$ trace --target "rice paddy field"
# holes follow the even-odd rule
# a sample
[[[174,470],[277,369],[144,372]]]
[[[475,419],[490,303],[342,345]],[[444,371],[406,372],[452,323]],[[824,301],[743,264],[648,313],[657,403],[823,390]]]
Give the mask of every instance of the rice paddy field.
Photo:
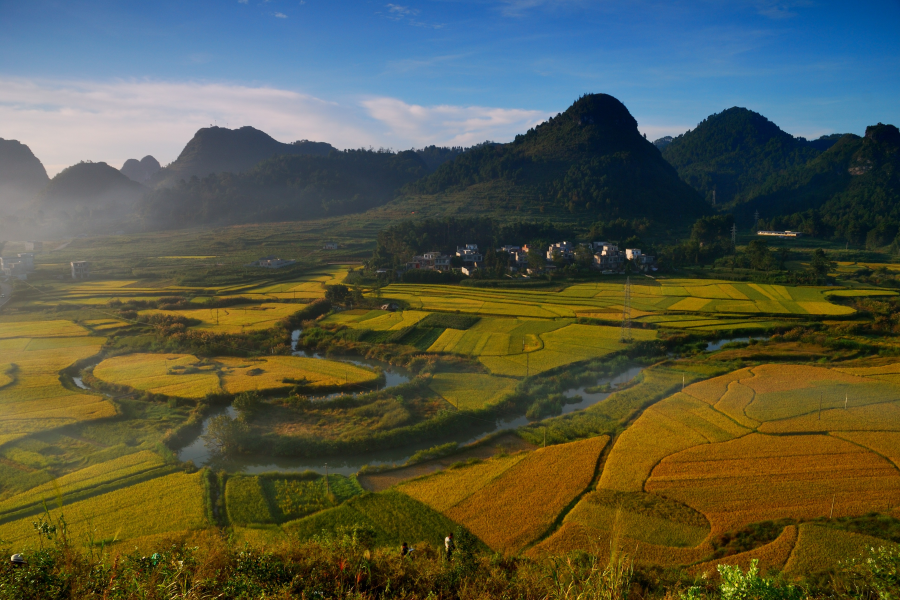
[[[632,318],[642,319],[662,312],[705,313],[716,316],[752,315],[757,316],[795,316],[850,315],[853,309],[828,302],[828,295],[836,290],[825,287],[806,287],[689,279],[668,279],[662,280],[636,279],[632,284]],[[384,297],[405,301],[413,309],[468,313],[489,316],[525,317],[551,319],[565,317],[621,318],[623,307],[623,282],[573,284],[559,291],[503,290],[455,286],[395,284],[381,290]],[[703,319],[684,321],[681,327],[708,327],[700,324]],[[869,290],[853,290],[858,295],[867,295]],[[873,290],[874,295],[884,294],[886,290]]]
[[[400,486],[399,490],[425,503],[466,527],[494,550],[507,554],[515,554],[546,532],[565,507],[591,483],[600,454],[608,441],[608,437],[601,436],[582,441],[539,449],[532,452],[506,457],[495,458],[465,469],[446,471]]]
[[[78,361],[96,354],[104,342],[105,338],[92,336],[89,331],[69,320],[33,320],[35,321],[0,322],[0,355],[3,359],[0,372],[0,446],[33,433],[57,428],[66,425],[113,416],[116,412],[114,406],[101,396],[73,391],[63,387],[59,380],[59,371]]]
[[[294,356],[276,356],[252,358],[217,357],[213,359],[199,359],[195,356],[182,354],[156,354],[138,353],[109,358],[94,367],[93,374],[99,380],[157,394],[193,399],[204,398],[207,394],[225,392],[233,394],[249,391],[266,391],[290,388],[300,383],[314,392],[316,388],[324,389],[373,384],[380,376],[373,371],[348,363]]]
[[[850,552],[858,554],[865,545],[883,545],[864,536],[802,521],[859,516],[873,512],[895,516],[900,500],[900,383],[893,380],[899,364],[890,362],[877,367],[829,368],[815,366],[763,364],[696,383],[646,409],[617,439],[607,457],[595,491],[584,496],[565,516],[561,527],[529,552],[538,554],[601,545],[613,535],[634,547],[639,562],[691,565],[696,573],[713,569],[717,563],[744,564],[756,557],[766,566],[796,573],[822,570]],[[746,553],[708,562],[714,538],[752,524],[781,519],[801,521],[800,527],[787,527],[776,540]]]

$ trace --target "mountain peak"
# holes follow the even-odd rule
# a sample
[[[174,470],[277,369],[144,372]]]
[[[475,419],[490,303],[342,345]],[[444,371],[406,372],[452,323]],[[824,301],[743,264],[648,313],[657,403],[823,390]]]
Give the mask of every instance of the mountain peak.
[[[892,146],[896,148],[900,148],[900,131],[896,126],[889,124],[884,124],[879,122],[877,125],[869,126],[866,129],[865,138],[881,145]]]
[[[326,156],[334,149],[330,144],[305,140],[289,144],[279,142],[266,133],[251,126],[243,126],[237,129],[213,126],[199,129],[186,145],[176,160],[162,171],[161,176],[168,180],[189,179],[194,176],[203,177],[214,173],[227,172],[240,173],[248,170],[262,161],[277,155],[303,154],[308,155]]]
[[[161,169],[161,165],[153,156],[147,155],[139,161],[135,159],[128,159],[123,165],[120,171],[130,179],[139,183],[146,183]]]
[[[564,114],[573,118],[580,125],[594,125],[603,129],[611,128],[637,131],[637,122],[625,106],[617,99],[610,95],[602,94],[588,94],[579,98]]]
[[[50,181],[43,164],[35,156],[27,145],[23,144],[16,140],[6,140],[0,137],[0,198],[8,209],[28,201]]]

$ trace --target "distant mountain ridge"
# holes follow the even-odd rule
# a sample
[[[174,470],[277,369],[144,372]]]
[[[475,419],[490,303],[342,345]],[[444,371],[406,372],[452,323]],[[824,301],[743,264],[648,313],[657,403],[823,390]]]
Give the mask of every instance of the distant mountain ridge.
[[[224,172],[239,173],[249,170],[262,161],[278,155],[302,155],[325,156],[336,149],[328,143],[303,140],[288,144],[279,142],[264,132],[249,126],[245,126],[238,129],[230,129],[222,127],[201,128],[186,145],[176,160],[160,171],[154,178],[154,183],[165,182],[173,183],[182,179],[188,180],[195,176],[201,178],[211,174]]]
[[[147,155],[139,161],[135,159],[128,159],[123,165],[120,171],[129,178],[139,183],[148,183],[161,169],[161,165],[153,156]]]
[[[895,125],[879,124],[867,127],[865,137],[848,134],[843,136],[830,148],[808,163],[771,178],[752,195],[741,209],[745,217],[758,210],[766,226],[798,229],[817,236],[836,237],[855,243],[865,243],[873,248],[892,242],[900,232],[900,131]]]
[[[427,166],[414,150],[398,153],[363,150],[332,151],[328,156],[280,155],[264,161],[245,173],[220,173],[201,179],[183,180],[172,186],[160,186],[144,198],[138,211],[141,222],[150,227],[173,228],[201,225],[309,219],[364,211],[390,201],[402,186],[427,174]]]
[[[661,148],[664,158],[676,168],[680,177],[703,195],[712,204],[714,197],[717,205],[730,205],[746,201],[754,188],[761,185],[771,176],[806,163],[831,146],[840,136],[825,136],[812,142],[788,134],[762,115],[745,108],[733,107],[722,112],[711,115],[694,129],[676,137]]]
[[[44,167],[40,160],[36,157],[28,146],[16,140],[7,140],[0,137],[0,213],[4,210],[14,210],[23,206],[33,199],[34,195],[47,185],[50,180]]]
[[[680,221],[708,213],[709,208],[698,193],[680,180],[674,168],[663,159],[659,151],[638,132],[636,121],[621,102],[607,94],[590,94],[582,97],[563,113],[518,136],[509,144],[491,144],[471,149],[438,167],[434,173],[406,187],[402,196],[384,208],[400,212],[414,212],[426,216],[502,213],[537,217],[556,213],[589,220],[641,217],[659,221]]]

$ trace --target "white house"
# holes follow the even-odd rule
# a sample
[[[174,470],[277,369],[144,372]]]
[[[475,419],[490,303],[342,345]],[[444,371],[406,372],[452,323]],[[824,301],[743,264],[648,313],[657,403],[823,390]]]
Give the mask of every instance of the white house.
[[[89,261],[71,261],[71,271],[73,279],[87,279],[89,276]]]
[[[467,244],[463,247],[457,247],[456,256],[461,257],[464,264],[472,264],[481,263],[483,259],[482,255],[478,250],[477,244]]]

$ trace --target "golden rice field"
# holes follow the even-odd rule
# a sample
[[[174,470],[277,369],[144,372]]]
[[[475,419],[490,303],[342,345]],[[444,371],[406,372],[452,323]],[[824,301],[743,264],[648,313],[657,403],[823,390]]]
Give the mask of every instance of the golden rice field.
[[[294,356],[276,356],[252,358],[220,357],[202,360],[193,355],[179,354],[155,354],[140,353],[109,358],[94,367],[93,375],[100,380],[119,385],[126,385],[138,390],[192,399],[200,399],[211,393],[225,392],[235,394],[252,390],[261,391],[291,387],[302,381],[304,386],[327,388],[358,384],[369,384],[377,381],[378,373],[348,363]]]
[[[852,309],[831,303],[826,296],[835,289],[823,287],[803,287],[691,279],[647,280],[637,277],[632,283],[632,317],[639,317],[666,311],[681,311],[711,313],[718,315],[739,314],[762,315],[843,315],[853,313]],[[551,318],[585,316],[614,318],[622,313],[623,286],[621,282],[575,284],[562,291],[504,290],[450,286],[394,284],[382,290],[383,297],[406,301],[412,309],[430,311],[454,311],[491,316]],[[867,290],[853,290],[863,295]],[[881,290],[872,290],[877,295]]]
[[[425,476],[399,486],[399,490],[441,512],[445,512],[461,502],[477,490],[487,485],[526,457],[527,453],[522,452],[509,456],[500,456],[471,465],[445,470],[432,475]]]
[[[63,387],[59,380],[59,371],[79,360],[90,357],[98,352],[105,339],[86,335],[88,331],[69,321],[24,321],[0,324],[0,353],[5,366],[2,370],[4,385],[0,387],[0,445],[28,434],[75,423],[115,415],[115,408],[103,397],[71,391]]]
[[[153,309],[140,311],[140,315],[146,316],[161,314],[184,317],[201,321],[194,329],[223,333],[238,333],[271,328],[283,319],[290,316],[302,308],[298,304],[284,303],[264,303],[233,306],[225,308],[202,308],[172,311]]]
[[[207,527],[204,502],[204,491],[200,480],[201,474],[174,473],[69,504],[63,503],[62,509],[53,503],[49,503],[54,519],[63,514],[69,527],[69,538],[84,543],[91,539],[109,543],[169,532],[179,532]],[[32,524],[36,517],[29,516],[22,519],[11,521],[0,525],[0,538],[18,548],[38,547],[38,542]]]
[[[900,503],[900,385],[885,379],[900,372],[900,363],[875,367],[838,369],[797,365],[763,365],[750,367],[694,384],[646,409],[619,437],[608,455],[598,486],[598,494],[646,495],[678,504],[702,514],[712,526],[706,539],[758,522],[783,518],[806,519],[860,515],[873,511],[891,513]],[[612,506],[590,493],[566,517],[564,527],[540,545],[544,548],[574,548],[589,536],[611,532],[615,518],[626,539],[673,550],[689,565],[709,551],[697,530],[647,510]],[[818,559],[832,561],[833,555],[823,558],[815,536],[843,536],[833,531],[810,530],[804,543],[805,524],[798,533],[786,531],[776,542],[728,560],[743,564],[753,557],[777,569],[790,563],[796,572],[809,569]],[[691,557],[677,547],[695,543]],[[714,564],[694,566],[698,573]]]
[[[645,486],[648,491],[679,501],[700,511],[710,520],[714,534],[731,530],[753,522],[783,518],[812,518],[828,515],[834,498],[834,516],[857,515],[873,510],[888,511],[900,501],[900,472],[885,458],[849,442],[828,435],[770,436],[755,433],[736,440],[697,446],[666,457],[654,469]]]
[[[273,283],[267,279],[271,273],[266,269],[261,269],[258,283],[218,286],[192,287],[163,282],[157,286],[137,279],[48,282],[40,298],[30,301],[34,306],[54,306],[60,303],[91,306],[101,305],[113,300],[125,302],[131,300],[154,300],[160,297],[177,295],[230,297],[241,296],[265,302],[266,300],[313,299],[324,297],[325,286],[342,282],[346,276],[348,267],[341,265],[332,265],[298,276],[296,280]]]
[[[445,515],[466,527],[494,550],[507,554],[516,553],[546,533],[561,511],[588,486],[593,478],[599,456],[608,441],[607,435],[536,450],[452,507],[443,511]]]

